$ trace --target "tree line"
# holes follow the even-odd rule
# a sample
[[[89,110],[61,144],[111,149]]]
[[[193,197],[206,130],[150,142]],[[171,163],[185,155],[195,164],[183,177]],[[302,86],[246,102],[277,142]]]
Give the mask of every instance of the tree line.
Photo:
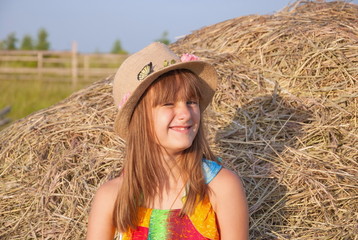
[[[47,31],[43,28],[40,28],[37,34],[37,38],[34,40],[32,36],[28,34],[24,35],[22,39],[19,48],[17,44],[19,40],[14,32],[10,33],[4,40],[0,40],[0,50],[49,50],[50,48],[50,44],[48,40],[48,35]]]
[[[17,44],[19,40],[14,32],[10,33],[4,40],[0,40],[0,50],[50,50],[50,44],[48,40],[48,32],[44,28],[40,28],[38,32],[35,40],[30,34],[25,34],[21,40],[19,47]],[[121,41],[116,38],[110,52],[114,54],[128,54],[128,52],[122,48]],[[170,42],[167,31],[164,31],[159,39],[154,40],[158,41],[168,45]]]

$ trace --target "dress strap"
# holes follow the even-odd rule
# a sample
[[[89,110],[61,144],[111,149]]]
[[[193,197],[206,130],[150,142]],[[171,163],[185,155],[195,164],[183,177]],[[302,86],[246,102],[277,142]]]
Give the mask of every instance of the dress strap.
[[[203,168],[205,180],[206,184],[209,184],[216,176],[222,168],[222,165],[214,161],[203,158],[202,163],[203,161]],[[220,158],[217,159],[221,162],[223,160]]]

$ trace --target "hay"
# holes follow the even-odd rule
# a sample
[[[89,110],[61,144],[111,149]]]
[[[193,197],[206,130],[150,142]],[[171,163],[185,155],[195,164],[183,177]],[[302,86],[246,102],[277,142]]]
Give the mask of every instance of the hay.
[[[251,216],[250,239],[357,239],[358,185],[358,129],[357,114],[358,87],[357,83],[358,71],[358,9],[357,5],[341,2],[304,2],[300,1],[273,15],[239,17],[201,29],[171,45],[172,49],[178,53],[191,52],[211,62],[217,67],[220,77],[219,89],[215,96],[212,107],[206,112],[206,120],[209,126],[209,137],[215,153],[223,157],[226,165],[241,174],[247,192]],[[85,235],[88,210],[93,193],[100,184],[116,175],[121,166],[124,143],[113,134],[112,127],[115,109],[112,105],[111,92],[111,77],[80,91],[54,106],[31,115],[13,124],[1,132],[0,155],[0,239],[83,239]]]

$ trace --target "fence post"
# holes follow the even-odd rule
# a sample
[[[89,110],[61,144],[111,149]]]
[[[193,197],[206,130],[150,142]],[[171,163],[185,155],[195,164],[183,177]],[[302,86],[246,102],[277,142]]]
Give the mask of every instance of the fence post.
[[[41,80],[42,80],[43,64],[43,52],[39,51],[37,53],[37,65],[38,79]]]
[[[85,56],[84,54],[84,80],[87,81],[88,81],[90,73],[89,74],[90,61],[89,63],[90,59],[89,61],[90,56],[86,54]]]
[[[77,47],[77,43],[78,42],[74,41],[72,43],[72,83],[73,87],[75,87],[77,86],[78,78],[78,64]]]

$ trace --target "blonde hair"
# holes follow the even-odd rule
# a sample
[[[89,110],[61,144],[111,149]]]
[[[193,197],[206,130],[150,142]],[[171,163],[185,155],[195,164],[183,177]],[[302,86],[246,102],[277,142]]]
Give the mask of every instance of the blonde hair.
[[[156,196],[160,195],[163,189],[166,185],[165,181],[169,174],[164,170],[160,146],[157,143],[152,124],[151,115],[151,108],[162,103],[181,100],[196,99],[200,101],[202,93],[200,92],[199,83],[200,79],[191,71],[181,69],[168,72],[160,76],[147,90],[142,96],[133,113],[129,126],[129,135],[127,141],[127,149],[122,173],[123,181],[116,200],[116,204],[114,210],[114,223],[119,232],[125,232],[131,229],[136,229],[138,222],[138,208],[146,204],[151,204]],[[205,182],[202,167],[202,157],[216,161],[215,158],[204,135],[202,120],[200,126],[191,146],[182,153],[177,162],[184,181],[187,185],[186,200],[181,211],[182,215],[192,213],[197,203],[205,197],[208,193],[208,188]]]

